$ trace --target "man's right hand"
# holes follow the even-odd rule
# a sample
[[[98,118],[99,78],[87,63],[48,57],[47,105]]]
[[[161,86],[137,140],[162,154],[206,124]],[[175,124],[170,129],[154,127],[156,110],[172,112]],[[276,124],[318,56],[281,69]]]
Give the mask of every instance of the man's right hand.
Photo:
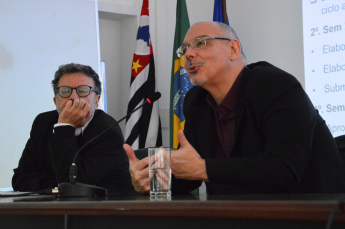
[[[126,152],[129,159],[129,170],[131,177],[132,183],[135,190],[136,191],[140,193],[149,193],[150,189],[149,177],[148,158],[148,157],[145,158],[141,160],[138,160],[134,153],[133,149],[128,144],[124,144],[123,147]]]
[[[90,110],[90,105],[82,98],[75,98],[74,101],[70,100],[67,102],[60,115],[59,116],[58,123],[67,123],[72,125],[76,128],[84,126],[84,124],[88,121],[87,118],[89,116]]]

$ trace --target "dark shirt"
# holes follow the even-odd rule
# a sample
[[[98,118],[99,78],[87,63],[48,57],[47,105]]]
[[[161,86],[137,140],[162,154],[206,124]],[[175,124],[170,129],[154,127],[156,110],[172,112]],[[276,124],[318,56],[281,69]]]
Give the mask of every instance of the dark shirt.
[[[243,69],[239,74],[234,83],[225,97],[218,107],[216,103],[210,93],[206,99],[209,104],[214,111],[216,131],[217,135],[217,138],[215,138],[215,154],[216,158],[226,158],[230,157],[234,142],[235,124],[235,112],[237,96],[239,89],[243,73]]]

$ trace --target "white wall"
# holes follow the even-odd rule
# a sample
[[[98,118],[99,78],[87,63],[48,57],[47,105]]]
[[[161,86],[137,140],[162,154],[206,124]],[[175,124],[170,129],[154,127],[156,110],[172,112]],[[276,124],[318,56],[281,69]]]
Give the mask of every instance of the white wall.
[[[39,113],[55,109],[51,81],[59,65],[74,62],[88,64],[97,71],[99,62],[98,58],[95,2],[78,0],[34,0],[30,1],[20,0],[9,1],[5,0],[0,0],[0,83],[1,87],[0,94],[0,108],[0,187],[11,186],[11,180],[13,173],[13,169],[17,167],[20,156],[28,139],[33,120]]]
[[[121,83],[118,83],[121,79],[120,75],[115,73],[120,67],[120,61],[121,57],[119,53],[120,53],[120,38],[120,22],[113,20],[99,19],[100,42],[101,54],[101,61],[105,61],[105,68],[107,84],[107,96],[108,110],[108,114],[110,114],[114,117],[120,117],[117,107],[121,106],[121,100],[116,97],[114,92],[121,91]]]
[[[100,26],[101,60],[105,61],[107,85],[107,96],[108,114],[118,120],[126,115],[129,95],[129,88],[131,76],[131,68],[137,31],[137,17],[132,16],[121,20],[122,21],[107,19],[99,19]],[[124,131],[125,122],[123,121],[120,125],[121,129]]]
[[[234,1],[229,1],[227,6],[230,22],[238,34],[244,47],[244,51],[247,58],[248,64],[262,60],[267,61],[292,74],[299,80],[304,88],[304,72],[303,43],[302,0],[279,1],[271,0],[262,0],[258,1],[252,0],[238,0]]]

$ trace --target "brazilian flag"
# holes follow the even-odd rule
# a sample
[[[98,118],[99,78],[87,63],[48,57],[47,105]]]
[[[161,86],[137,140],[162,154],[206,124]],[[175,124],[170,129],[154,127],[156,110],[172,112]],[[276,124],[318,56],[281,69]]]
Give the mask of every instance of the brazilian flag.
[[[193,86],[190,81],[184,66],[183,61],[185,57],[183,56],[180,58],[177,57],[176,51],[183,43],[184,38],[190,26],[188,14],[185,0],[177,0],[176,19],[175,36],[174,40],[173,57],[171,83],[170,108],[170,143],[171,147],[177,149],[179,144],[177,137],[177,132],[180,130],[184,130],[185,118],[183,112],[183,104],[185,96],[189,89]]]

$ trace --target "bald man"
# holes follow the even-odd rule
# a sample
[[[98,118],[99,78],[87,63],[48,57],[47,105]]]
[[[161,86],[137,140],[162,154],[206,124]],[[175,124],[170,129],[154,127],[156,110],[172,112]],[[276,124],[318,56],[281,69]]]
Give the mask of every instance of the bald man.
[[[191,81],[195,86],[187,94],[184,101],[185,131],[177,133],[181,147],[171,154],[172,179],[172,193],[188,193],[201,185],[205,181],[209,194],[242,193],[330,193],[345,192],[345,169],[332,136],[324,121],[315,109],[302,87],[296,78],[280,69],[266,62],[260,62],[248,65],[239,40],[234,30],[225,24],[214,22],[200,22],[193,25],[186,34],[183,44],[177,51],[178,56],[184,56],[184,65]],[[123,145],[129,158],[133,186],[137,192],[145,193],[149,192],[149,183],[147,166],[148,162],[147,157],[139,162],[134,155],[133,150],[127,145]]]

